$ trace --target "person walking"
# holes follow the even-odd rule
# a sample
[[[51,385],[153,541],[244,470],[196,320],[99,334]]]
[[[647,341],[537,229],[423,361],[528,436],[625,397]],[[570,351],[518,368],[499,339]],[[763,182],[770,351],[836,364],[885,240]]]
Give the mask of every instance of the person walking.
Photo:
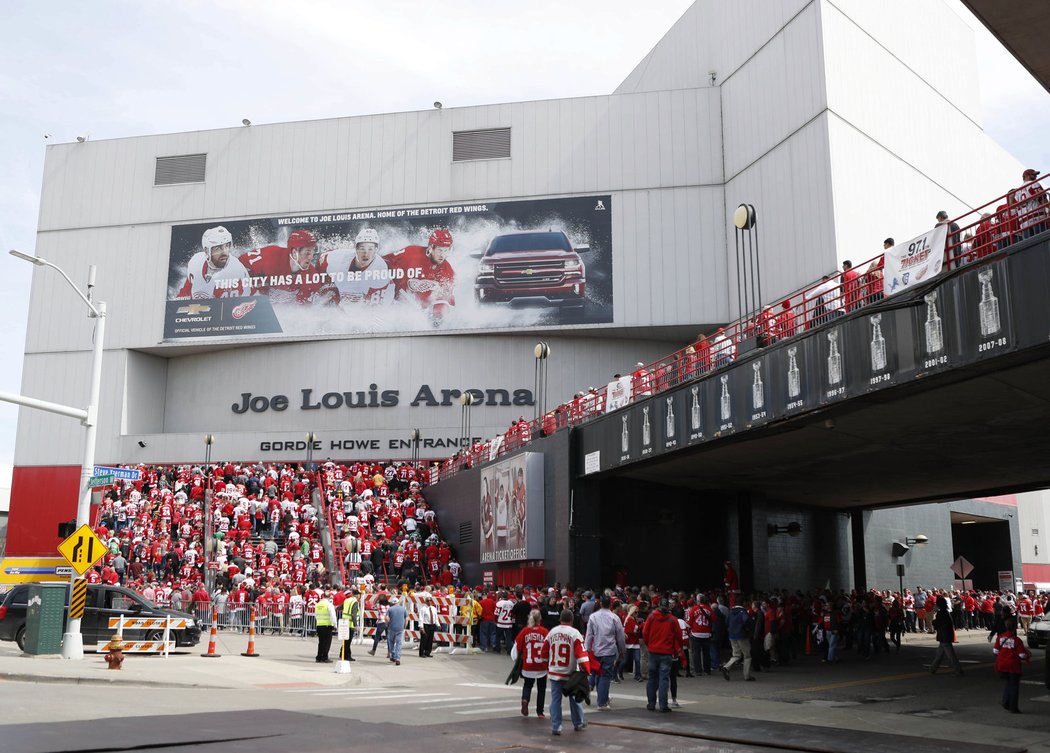
[[[659,700],[659,711],[666,713],[671,711],[668,701],[671,665],[678,657],[681,651],[681,633],[677,619],[670,614],[669,602],[666,598],[659,601],[657,610],[650,615],[643,628],[643,638],[649,652],[647,695],[647,710],[656,711]]]
[[[387,617],[389,610],[389,596],[384,593],[378,595],[376,603],[376,614],[377,612],[374,638],[372,647],[368,653],[374,657],[380,641],[384,639],[387,631]]]
[[[609,695],[611,683],[616,671],[616,667],[625,655],[625,634],[623,625],[620,620],[611,610],[611,597],[607,594],[603,594],[598,601],[598,609],[594,610],[587,621],[585,647],[589,653],[600,665],[600,676],[597,683],[597,707],[599,711],[606,711],[610,709]]]
[[[551,697],[549,710],[552,729],[552,735],[560,735],[562,727],[562,702],[563,690],[571,676],[579,669],[585,671],[589,670],[589,658],[583,644],[584,640],[581,634],[573,625],[575,615],[570,609],[564,609],[561,614],[559,625],[551,630],[544,639],[542,655],[547,665],[547,672],[550,679]],[[581,731],[587,726],[584,716],[582,704],[577,701],[570,694],[569,701],[570,714],[574,730]]]
[[[407,616],[407,609],[399,602],[395,602],[389,609],[387,613],[387,641],[390,660],[398,667],[401,663],[401,654]]]
[[[730,668],[738,661],[742,661],[744,681],[754,681],[754,677],[751,673],[752,666],[751,643],[751,634],[753,630],[753,622],[742,605],[736,605],[730,611],[727,627],[728,635],[732,649],[732,656],[727,662],[719,667],[726,681],[730,680]]]
[[[317,648],[316,663],[330,663],[329,653],[332,641],[334,628],[337,620],[336,611],[331,599],[331,592],[325,589],[321,598],[315,605],[315,616],[317,640]]]
[[[523,682],[521,705],[521,716],[528,716],[532,690],[535,684],[537,691],[536,715],[541,718],[544,716],[544,706],[547,682],[547,664],[542,658],[544,641],[549,631],[541,625],[542,617],[540,610],[532,610],[529,615],[526,627],[516,636],[511,656],[515,661],[521,656],[521,675]]]
[[[931,675],[935,674],[945,656],[949,659],[957,676],[963,676],[963,670],[954,649],[953,645],[955,638],[955,633],[953,621],[949,612],[947,600],[942,596],[937,596],[936,601],[937,610],[933,621],[938,647],[930,668]]]

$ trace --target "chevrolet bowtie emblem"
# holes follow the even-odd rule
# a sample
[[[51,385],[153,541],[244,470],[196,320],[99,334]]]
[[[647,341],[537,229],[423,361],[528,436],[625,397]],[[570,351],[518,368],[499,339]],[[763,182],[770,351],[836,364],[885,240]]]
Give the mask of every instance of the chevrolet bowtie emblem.
[[[534,270],[531,268],[529,268],[524,270],[524,274],[530,276],[534,274]]]
[[[193,315],[195,314],[209,312],[212,306],[194,303],[186,306],[179,307],[176,313]]]

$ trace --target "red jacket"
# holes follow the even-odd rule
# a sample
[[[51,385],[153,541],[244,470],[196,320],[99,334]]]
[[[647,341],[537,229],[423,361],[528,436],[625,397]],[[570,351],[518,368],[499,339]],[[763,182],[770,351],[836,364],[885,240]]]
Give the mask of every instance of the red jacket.
[[[678,655],[681,650],[681,637],[679,625],[677,619],[668,613],[657,610],[652,613],[646,621],[643,630],[643,639],[649,652],[659,654]]]
[[[995,657],[995,671],[1016,674],[1021,674],[1021,660],[1028,660],[1030,656],[1026,649],[1022,640],[1014,634],[1008,631],[998,635],[993,650]]]

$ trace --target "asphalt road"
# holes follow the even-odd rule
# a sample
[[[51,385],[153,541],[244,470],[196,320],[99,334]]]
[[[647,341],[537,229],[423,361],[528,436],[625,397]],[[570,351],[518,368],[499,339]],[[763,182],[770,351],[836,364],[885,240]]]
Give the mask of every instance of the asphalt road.
[[[926,665],[935,646],[929,638],[912,637],[901,652],[865,660],[846,652],[842,663],[828,667],[812,656],[758,675],[756,682],[744,683],[738,673],[727,683],[719,674],[680,681],[680,709],[666,716],[645,711],[645,686],[630,679],[613,686],[613,711],[587,710],[588,729],[574,734],[567,719],[562,737],[551,737],[549,720],[520,716],[520,687],[503,685],[510,660],[490,655],[418,658],[408,651],[400,668],[359,651],[353,674],[333,683],[330,666],[312,662],[310,641],[267,637],[258,650],[272,663],[263,666],[233,654],[208,663],[193,652],[168,658],[134,657],[134,670],[157,669],[149,685],[129,673],[113,684],[102,671],[76,682],[58,677],[22,681],[33,673],[11,673],[15,651],[9,644],[0,645],[0,708],[0,752],[133,750],[149,744],[153,750],[251,750],[256,752],[331,749],[401,751],[578,750],[727,750],[886,751],[916,753],[936,751],[1050,750],[1050,697],[1044,684],[1041,650],[1022,684],[1021,715],[1009,715],[998,706],[1001,682],[992,670],[990,648],[983,635],[963,633],[958,650],[967,675],[960,678],[945,670],[931,678]],[[198,675],[202,661],[210,674]],[[188,678],[195,687],[175,684]],[[21,660],[33,670],[35,660]]]

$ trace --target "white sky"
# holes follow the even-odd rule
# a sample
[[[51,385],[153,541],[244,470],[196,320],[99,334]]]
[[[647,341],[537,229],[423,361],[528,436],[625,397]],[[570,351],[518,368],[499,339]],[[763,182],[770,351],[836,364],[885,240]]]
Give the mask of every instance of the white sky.
[[[452,106],[610,93],[690,4],[691,0],[639,3],[635,0],[536,0],[515,4],[476,0],[390,0],[376,4],[350,0],[122,0],[72,1],[3,0],[0,4],[0,28],[6,30],[0,52],[0,294],[8,314],[0,322],[0,344],[9,364],[0,374],[0,391],[19,393],[31,265],[4,254],[11,247],[33,252],[46,133],[52,142],[68,142],[83,134],[105,138],[228,127],[248,116],[255,124],[428,108],[435,99]],[[945,1],[976,30],[985,131],[1030,167],[1050,170],[1050,97],[957,0]],[[0,464],[13,462],[17,408],[0,401]],[[74,280],[82,280],[86,270],[69,270]]]

